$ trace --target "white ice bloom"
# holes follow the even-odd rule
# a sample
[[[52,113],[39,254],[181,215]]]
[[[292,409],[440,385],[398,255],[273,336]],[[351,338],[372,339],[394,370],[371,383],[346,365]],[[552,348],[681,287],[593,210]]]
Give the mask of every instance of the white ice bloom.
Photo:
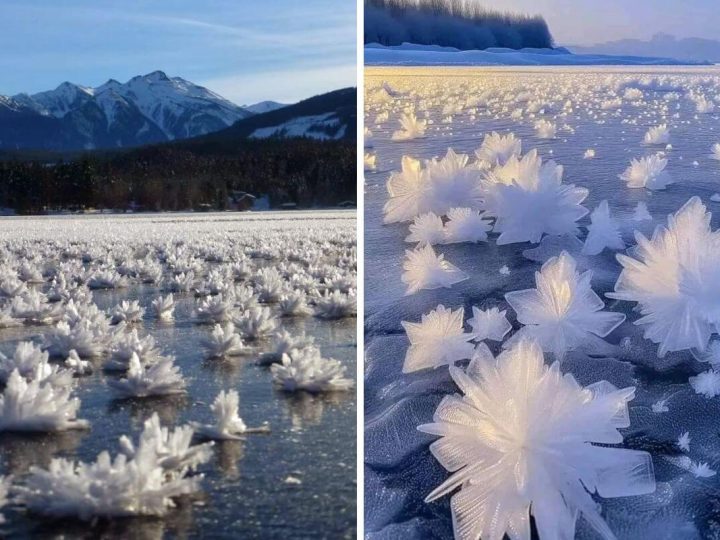
[[[557,129],[555,124],[547,120],[540,120],[535,123],[534,127],[537,137],[543,139],[553,139],[556,137],[556,133]]]
[[[62,317],[62,306],[49,303],[46,295],[35,290],[30,290],[23,295],[14,297],[9,304],[10,312],[13,318],[23,319],[26,324],[39,325],[46,325],[55,323]]]
[[[141,307],[137,300],[128,301],[124,300],[112,311],[111,318],[111,324],[117,324],[123,322],[130,324],[140,322],[145,314],[145,308]]]
[[[710,369],[695,376],[691,376],[688,382],[696,393],[702,395],[707,398],[712,398],[720,394],[720,373],[714,369]]]
[[[450,288],[453,284],[466,280],[469,276],[444,259],[444,254],[437,255],[431,246],[426,245],[414,250],[405,250],[406,257],[403,263],[404,272],[401,277],[403,283],[408,286],[406,295],[412,294],[423,289]]]
[[[696,108],[696,112],[700,114],[707,114],[711,113],[715,110],[715,106],[713,102],[708,100],[702,95],[694,100]]]
[[[646,203],[642,201],[639,201],[634,209],[632,219],[635,221],[639,221],[652,220],[652,217],[648,211]]]
[[[647,145],[662,145],[669,144],[670,140],[670,133],[668,128],[666,124],[662,124],[657,126],[649,128],[645,134],[643,139],[643,143]]]
[[[409,221],[413,220],[416,216],[430,211],[430,185],[427,170],[423,168],[421,162],[408,156],[402,156],[401,171],[392,173],[387,183],[387,189],[390,197],[384,206],[384,223],[391,223]]]
[[[483,205],[482,198],[480,176],[480,172],[477,168],[468,165],[468,155],[456,153],[449,147],[445,156],[439,160],[433,159],[428,162],[426,167],[427,173],[426,179],[428,186],[425,195],[425,204],[429,210],[438,215],[446,215],[451,208],[458,207],[470,207],[479,209]]]
[[[420,323],[401,321],[410,342],[410,346],[406,354],[403,366],[403,374],[430,368],[435,368],[445,365],[452,365],[457,361],[469,358],[473,355],[474,346],[469,342],[474,338],[474,334],[463,332],[463,308],[454,311],[446,308],[442,305],[438,305],[436,309],[422,316]]]
[[[592,343],[592,335],[604,338],[625,320],[625,315],[621,313],[603,311],[604,303],[591,287],[592,270],[581,274],[577,272],[575,260],[568,253],[563,251],[560,256],[549,259],[535,275],[536,288],[509,292],[504,297],[516,312],[518,321],[524,326],[507,341],[502,346],[507,347],[521,339],[530,338],[536,340],[545,352],[552,352],[557,360],[561,360],[566,352]]]
[[[294,336],[286,330],[282,330],[275,335],[275,348],[271,351],[263,352],[258,359],[258,364],[263,365],[268,365],[274,363],[281,362],[283,355],[290,354],[292,350],[308,348],[314,344],[314,338],[311,336],[300,335]]]
[[[711,146],[711,151],[710,158],[715,160],[720,161],[720,143],[714,143],[712,147]]]
[[[433,245],[442,243],[445,238],[445,229],[443,223],[442,218],[431,212],[417,216],[409,227],[410,234],[405,239],[406,242],[415,242],[421,245],[429,244]]]
[[[193,271],[189,271],[186,273],[181,273],[176,275],[172,277],[167,286],[168,289],[173,292],[187,292],[191,291],[195,284],[195,277]]]
[[[102,356],[107,347],[108,340],[104,330],[96,327],[87,319],[72,325],[64,321],[58,322],[51,332],[45,336],[44,348],[54,357],[65,358],[69,355],[71,350],[75,350],[78,355],[83,358],[92,358]]]
[[[535,149],[520,159],[513,155],[504,166],[499,166],[486,173],[483,183],[483,189],[485,196],[485,214],[490,217],[497,217],[493,231],[501,233],[497,241],[499,245],[526,241],[538,243],[544,234],[552,235],[579,234],[576,222],[587,214],[588,210],[581,205],[589,193],[587,189],[562,183],[563,167],[551,160],[544,164]]]
[[[172,321],[174,316],[173,314],[175,307],[175,302],[172,294],[168,294],[167,296],[160,296],[152,301],[152,307],[153,313],[160,321]]]
[[[8,496],[12,482],[12,477],[8,476],[0,476],[0,511],[8,502]],[[0,513],[0,525],[5,524],[5,519],[2,513]]]
[[[688,469],[695,477],[700,478],[705,478],[712,477],[716,475],[716,471],[711,468],[707,463],[703,462],[693,462]]]
[[[337,360],[330,358],[326,359],[321,356],[319,350],[313,347],[308,347],[301,350],[294,350],[289,354],[284,355],[281,362],[270,367],[274,384],[280,389],[287,392],[305,391],[315,393],[351,390],[353,386],[353,381],[345,376],[346,368]]]
[[[220,293],[216,296],[207,298],[201,301],[196,310],[196,315],[199,321],[206,324],[219,323],[224,323],[232,319],[234,305],[232,300],[224,298]]]
[[[364,152],[364,171],[374,171],[376,168],[376,162],[377,158],[375,154]]]
[[[496,132],[485,134],[481,147],[474,152],[479,161],[487,163],[491,166],[504,165],[511,156],[520,156],[522,148],[522,141],[512,133],[505,135],[501,135]]]
[[[179,370],[174,364],[172,358],[162,358],[155,364],[147,368],[143,366],[137,354],[134,352],[130,360],[126,378],[118,380],[109,380],[107,384],[122,398],[170,395],[184,392],[186,384]]]
[[[424,137],[427,125],[427,121],[418,119],[413,112],[406,112],[408,113],[403,113],[399,120],[401,126],[400,130],[393,132],[391,139],[394,141],[405,141]]]
[[[92,372],[92,364],[88,361],[81,359],[76,350],[72,349],[69,353],[68,358],[64,362],[64,366],[71,371],[76,374],[80,376],[87,375]]]
[[[685,430],[678,438],[676,443],[679,448],[686,452],[690,452],[690,446],[691,438],[689,432]]]
[[[170,476],[179,477],[205,463],[211,458],[211,452],[212,442],[196,445],[192,444],[194,429],[191,425],[180,426],[172,429],[162,426],[157,413],[153,413],[151,417],[145,421],[137,444],[134,444],[130,438],[126,436],[120,437],[120,444],[123,454],[132,459],[140,459],[148,454],[155,456],[155,462]]]
[[[563,375],[557,362],[550,367],[544,365],[541,347],[534,342],[523,340],[501,354],[495,362],[473,360],[465,371],[451,366],[450,373],[463,394],[445,397],[434,414],[433,423],[419,426],[418,430],[442,437],[430,446],[433,455],[452,475],[425,499],[429,502],[460,488],[452,497],[451,502],[455,538],[471,540],[508,537],[518,539],[531,539],[531,514],[540,539],[573,538],[580,513],[604,539],[616,538],[601,516],[592,493],[605,498],[648,494],[656,489],[650,453],[606,446],[623,442],[619,429],[630,426],[627,404],[634,396],[634,388],[617,389],[605,380],[584,388],[569,374]]]
[[[637,246],[632,257],[620,254],[616,256],[623,268],[615,287],[615,291],[606,295],[611,298],[638,303],[638,309],[643,316],[634,323],[645,327],[644,337],[659,345],[658,354],[661,358],[668,352],[688,349],[705,350],[712,334],[717,333],[720,322],[720,280],[717,275],[720,264],[720,233],[710,229],[711,215],[698,197],[693,197],[679,210],[668,218],[668,226],[657,226],[650,241],[639,232],[635,233]]]
[[[512,327],[506,317],[506,311],[500,311],[496,306],[487,310],[481,310],[477,307],[473,307],[473,317],[467,321],[472,328],[472,335],[475,340],[480,341],[488,340],[497,341],[502,341]]]
[[[312,310],[307,303],[307,295],[303,290],[296,289],[296,290],[287,292],[281,296],[278,306],[281,316],[286,317],[298,317],[312,314]]]
[[[12,356],[10,357],[0,353],[0,383],[5,382],[13,371],[17,370],[22,377],[30,378],[39,364],[47,363],[49,355],[40,348],[30,341],[18,343]]]
[[[353,290],[347,294],[343,294],[339,290],[335,290],[331,293],[327,292],[322,296],[316,299],[315,310],[315,316],[324,319],[337,319],[349,317],[355,317],[357,314],[357,298]]]
[[[220,358],[245,354],[248,351],[239,334],[235,333],[235,328],[232,322],[228,322],[223,326],[216,324],[209,338],[205,338],[202,343],[211,358]]]
[[[662,413],[669,412],[669,408],[667,405],[667,399],[661,399],[651,405],[651,409],[653,413]]]
[[[249,340],[254,340],[266,337],[273,333],[277,328],[278,322],[268,307],[254,307],[244,312],[233,320],[235,324],[242,336]]]
[[[109,270],[100,270],[91,275],[88,279],[87,286],[91,289],[115,289],[128,287],[129,283],[128,279],[126,277],[122,276],[115,271]]]
[[[198,435],[206,439],[217,440],[240,440],[242,435],[250,433],[268,433],[270,428],[266,425],[255,428],[248,428],[238,414],[239,400],[238,392],[234,390],[227,391],[229,392],[222,391],[218,394],[210,408],[214,414],[215,418],[215,423],[210,425],[192,424]]]
[[[11,373],[4,391],[0,396],[0,431],[45,432],[51,432],[85,428],[89,426],[87,421],[77,419],[77,413],[80,407],[80,399],[71,397],[71,388],[67,386],[55,386],[51,382],[35,380],[29,382],[16,370]]]
[[[607,200],[603,200],[598,206],[590,215],[591,223],[587,228],[588,234],[582,249],[582,253],[588,255],[597,255],[607,248],[611,250],[621,250],[625,249],[625,244],[622,238],[617,221],[611,216]]]
[[[593,149],[586,149],[583,155],[583,159],[591,159],[595,158],[596,154],[596,151]]]
[[[618,177],[626,182],[629,188],[646,188],[650,190],[662,190],[674,182],[669,173],[665,170],[668,160],[659,154],[654,154],[637,159],[632,159],[630,166]]]
[[[125,371],[129,366],[130,361],[133,355],[137,355],[140,361],[144,365],[150,365],[156,363],[161,357],[160,349],[156,345],[155,339],[152,335],[148,335],[143,338],[139,337],[137,330],[134,328],[128,333],[121,332],[113,341],[110,351],[110,355],[104,366],[104,369],[115,371]]]
[[[470,242],[474,243],[487,241],[487,234],[492,228],[489,222],[476,210],[469,208],[451,208],[447,214],[448,220],[444,228],[444,238],[442,243],[448,244]]]
[[[0,309],[0,329],[7,328],[11,328],[21,326],[23,325],[23,321],[14,317],[11,309],[8,308],[4,309]]]

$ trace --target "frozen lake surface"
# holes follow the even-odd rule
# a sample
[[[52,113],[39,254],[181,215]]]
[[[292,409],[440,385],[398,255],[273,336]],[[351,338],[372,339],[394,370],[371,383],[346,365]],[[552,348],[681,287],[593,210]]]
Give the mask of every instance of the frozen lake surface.
[[[166,516],[91,520],[51,519],[29,514],[18,504],[1,509],[7,522],[0,525],[2,538],[209,538],[355,538],[356,519],[356,408],[354,391],[325,393],[283,392],[274,386],[269,368],[255,364],[259,355],[274,348],[275,340],[272,336],[253,342],[250,354],[224,359],[209,359],[202,343],[214,329],[212,324],[198,324],[196,313],[199,301],[192,292],[175,292],[175,321],[161,322],[152,315],[151,301],[166,292],[164,281],[173,275],[165,255],[184,246],[190,262],[196,263],[198,288],[210,273],[243,258],[253,270],[279,268],[285,282],[295,279],[282,271],[315,266],[316,275],[348,265],[343,271],[349,279],[354,279],[356,213],[348,211],[293,212],[184,214],[32,217],[0,218],[0,243],[3,255],[22,244],[24,249],[56,247],[69,250],[61,260],[83,260],[87,269],[109,264],[118,267],[128,254],[153,257],[162,250],[162,280],[145,284],[131,276],[127,288],[93,291],[93,303],[109,314],[122,300],[137,300],[147,311],[136,327],[140,336],[151,335],[164,355],[172,355],[188,385],[184,394],[164,397],[117,399],[106,383],[123,375],[101,369],[106,356],[93,359],[93,374],[76,379],[74,394],[82,400],[78,417],[90,421],[90,430],[30,435],[0,433],[0,476],[11,474],[19,483],[32,465],[46,467],[53,456],[91,462],[103,449],[117,455],[121,434],[136,438],[145,420],[157,411],[163,425],[176,426],[191,422],[212,423],[211,404],[220,390],[237,390],[240,397],[239,414],[248,426],[270,425],[270,434],[250,434],[237,441],[216,441],[211,459],[197,470],[204,475],[200,492],[181,499]],[[356,319],[352,317],[330,319],[308,316],[279,318],[280,328],[292,334],[313,337],[324,358],[335,358],[346,368],[345,377],[356,379]],[[24,326],[0,329],[0,351],[11,357],[18,342],[30,340],[40,344],[54,326]],[[250,278],[225,284],[230,287],[253,282]],[[44,261],[36,259],[29,262],[42,270]],[[299,255],[288,262],[288,252],[297,249]],[[48,283],[30,286],[46,292]],[[302,251],[308,252],[311,261],[302,260]],[[277,315],[277,305],[269,303],[270,309]]]
[[[720,475],[702,477],[687,471],[686,463],[705,463],[713,470],[720,470],[720,433],[717,427],[720,397],[708,398],[694,392],[687,379],[709,369],[686,349],[657,358],[658,345],[643,338],[643,329],[632,323],[640,317],[632,303],[610,300],[603,295],[613,290],[621,269],[611,249],[594,256],[580,253],[590,215],[580,219],[580,239],[545,237],[539,245],[526,242],[496,245],[497,234],[490,233],[488,243],[436,245],[435,250],[471,277],[450,287],[423,291],[407,296],[401,278],[405,250],[415,246],[406,242],[408,223],[383,224],[383,207],[389,197],[385,185],[391,173],[400,171],[403,155],[422,160],[441,159],[450,148],[473,159],[485,135],[495,131],[521,138],[523,155],[535,148],[544,161],[552,159],[564,167],[563,181],[590,190],[583,204],[590,212],[606,199],[630,251],[634,245],[633,232],[640,229],[646,236],[696,194],[713,214],[712,228],[720,226],[720,205],[709,198],[720,190],[720,163],[711,156],[711,147],[720,141],[720,69],[713,67],[622,67],[450,68],[370,67],[365,72],[366,167],[365,180],[365,450],[365,520],[368,539],[452,537],[449,496],[428,504],[423,498],[449,475],[427,448],[437,438],[418,432],[416,426],[429,422],[443,396],[458,392],[445,367],[406,374],[401,372],[409,342],[400,322],[417,320],[440,304],[455,309],[464,306],[466,322],[473,306],[506,310],[514,332],[521,328],[503,295],[511,291],[535,287],[534,275],[544,261],[566,249],[577,259],[579,270],[593,269],[592,289],[605,301],[606,310],[625,313],[627,319],[604,340],[609,344],[601,350],[568,353],[561,367],[584,385],[605,379],[620,388],[637,386],[636,398],[629,403],[631,426],[623,431],[625,447],[651,452],[658,489],[652,495],[597,500],[602,506],[602,515],[619,539],[715,539],[720,529]],[[632,160],[658,153],[668,162],[665,170],[675,182],[664,190],[630,189],[620,177]],[[401,129],[400,117],[410,112],[427,123],[424,136],[398,141],[392,135]],[[670,143],[642,144],[647,130],[666,123]],[[631,216],[639,202],[645,203],[653,220],[634,221]],[[598,537],[582,518],[578,522],[577,539]],[[541,119],[553,125],[552,137],[542,139],[536,125]],[[689,450],[681,449],[676,441],[686,431],[690,436]],[[497,355],[500,343],[487,343]]]

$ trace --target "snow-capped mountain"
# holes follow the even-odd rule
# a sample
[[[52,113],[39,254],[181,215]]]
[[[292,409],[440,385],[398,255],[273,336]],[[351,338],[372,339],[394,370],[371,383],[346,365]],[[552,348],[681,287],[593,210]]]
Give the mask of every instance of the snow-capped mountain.
[[[282,108],[289,105],[273,101],[263,101],[255,104],[243,106],[244,109],[251,112],[255,114],[260,114],[268,112]]]
[[[66,82],[52,90],[31,95],[21,94],[10,97],[0,97],[0,148],[10,149],[29,148],[60,150],[125,147],[199,136],[223,129],[254,113],[236,105],[205,88],[178,77],[169,77],[159,70],[146,75],[134,77],[124,84],[112,79],[94,89]]]

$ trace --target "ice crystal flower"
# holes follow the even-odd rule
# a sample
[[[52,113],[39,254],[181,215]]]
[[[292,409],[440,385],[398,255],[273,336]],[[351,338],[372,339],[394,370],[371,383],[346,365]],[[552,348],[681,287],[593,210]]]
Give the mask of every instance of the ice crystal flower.
[[[416,216],[413,222],[409,227],[410,233],[405,240],[407,242],[416,242],[422,245],[428,244],[432,245],[442,243],[445,237],[445,231],[442,218],[431,212],[422,215]]]
[[[100,336],[105,331],[96,327],[89,320],[83,320],[72,325],[64,321],[58,322],[53,331],[45,336],[44,347],[52,357],[65,358],[69,355],[71,350],[75,350],[77,354],[83,358],[92,358],[101,356],[106,349],[108,343],[107,336]]]
[[[459,360],[470,358],[475,347],[469,342],[474,338],[473,334],[463,333],[463,308],[454,311],[446,308],[442,305],[438,305],[436,309],[422,316],[420,323],[402,321],[402,325],[405,330],[411,345],[406,354],[403,366],[403,374],[430,368],[435,368],[445,365],[452,365]]]
[[[485,134],[481,147],[474,152],[479,161],[485,162],[491,166],[500,165],[504,165],[511,156],[518,156],[521,154],[522,144],[521,140],[516,138],[512,132],[507,135],[501,135],[496,132]]]
[[[71,389],[66,386],[56,386],[47,381],[33,380],[29,382],[22,377],[18,371],[14,370],[10,375],[4,391],[0,396],[0,431],[21,431],[42,432],[61,431],[85,428],[89,425],[86,421],[77,419],[77,412],[80,406],[80,399],[70,397]]]
[[[312,314],[312,310],[307,304],[307,294],[303,291],[296,289],[296,290],[287,292],[283,294],[279,301],[278,306],[281,316],[286,317],[298,317]]]
[[[143,366],[137,354],[133,353],[130,360],[126,378],[118,380],[109,380],[108,384],[121,398],[171,395],[185,392],[185,382],[178,368],[174,366],[172,358],[163,357],[158,362],[147,368]]]
[[[235,333],[235,328],[232,322],[227,322],[224,327],[218,324],[215,325],[210,337],[203,340],[203,346],[207,349],[208,355],[212,358],[218,358],[241,355],[247,352],[247,349],[243,343],[239,334]]]
[[[487,241],[487,232],[491,230],[492,226],[484,219],[482,215],[475,210],[470,208],[451,208],[447,214],[448,220],[444,228],[444,236],[443,243],[447,244],[469,242],[475,243]]]
[[[152,335],[148,335],[143,338],[139,337],[137,329],[133,328],[129,333],[121,333],[115,338],[110,350],[110,355],[104,366],[104,369],[114,371],[124,371],[128,369],[130,361],[133,355],[137,355],[140,361],[144,365],[150,365],[156,363],[161,357],[161,353]]]
[[[480,341],[488,340],[497,341],[502,341],[512,327],[506,317],[506,311],[500,311],[496,306],[487,310],[481,310],[477,307],[473,307],[473,317],[467,321],[472,328],[472,335],[475,340]]]
[[[666,124],[660,124],[662,125],[655,126],[648,129],[644,136],[643,141],[644,145],[662,145],[670,143],[670,135],[669,130]]]
[[[354,386],[352,380],[345,376],[346,368],[338,361],[332,358],[326,359],[321,356],[318,348],[308,347],[301,350],[294,350],[289,354],[284,355],[281,363],[270,366],[274,384],[280,389],[287,392],[305,391],[315,393],[350,390]]]
[[[540,120],[536,122],[534,127],[536,132],[537,137],[543,139],[552,139],[556,137],[556,133],[557,129],[555,124],[547,120]]]
[[[413,111],[412,112],[403,113],[399,120],[401,127],[401,129],[393,133],[391,139],[394,141],[405,141],[424,137],[427,125],[427,120],[418,120]]]
[[[595,158],[596,154],[596,151],[593,149],[586,149],[583,155],[583,159],[591,159]]]
[[[712,398],[720,394],[720,373],[714,369],[712,369],[689,378],[689,383],[695,392],[707,398]]]
[[[431,445],[432,454],[452,475],[426,497],[429,502],[460,488],[451,500],[455,538],[471,540],[479,538],[501,538],[506,534],[514,538],[531,538],[531,514],[540,538],[572,538],[579,513],[605,538],[614,538],[591,495],[596,492],[602,497],[634,496],[653,492],[656,486],[649,453],[606,446],[623,443],[619,428],[629,427],[627,404],[634,396],[634,388],[617,389],[605,380],[583,388],[570,374],[562,375],[558,363],[545,367],[540,346],[532,341],[522,340],[499,356],[495,362],[476,360],[471,362],[466,371],[451,366],[450,373],[464,395],[447,396],[439,405],[431,424],[419,426],[418,430],[442,437]]]
[[[87,375],[92,372],[92,364],[88,361],[82,360],[76,351],[73,348],[69,353],[68,358],[64,362],[65,367],[74,373],[80,376]]]
[[[172,294],[168,294],[167,296],[161,296],[153,300],[151,305],[152,305],[153,312],[158,319],[162,321],[173,321],[173,312],[175,308],[175,302]]]
[[[637,303],[642,317],[634,323],[645,327],[644,337],[659,345],[658,354],[661,358],[669,351],[677,351],[687,349],[705,350],[712,334],[717,333],[720,322],[720,282],[717,277],[717,271],[720,266],[720,244],[717,231],[712,231],[710,227],[711,215],[698,197],[693,197],[679,210],[668,218],[668,226],[657,226],[650,241],[639,232],[635,233],[637,246],[633,257],[620,254],[616,256],[623,268],[613,293],[608,293],[608,297]]]
[[[639,201],[634,209],[632,219],[635,221],[639,221],[652,220],[652,217],[648,211],[646,203]]]
[[[243,337],[249,340],[254,340],[266,337],[273,333],[278,326],[278,322],[268,307],[256,307],[248,310],[238,317],[234,318],[234,322]]]
[[[588,227],[588,235],[582,249],[582,253],[588,255],[597,255],[607,248],[613,250],[622,250],[626,247],[622,238],[617,221],[611,217],[607,200],[603,200],[594,211],[590,215],[591,223]]]
[[[29,341],[18,343],[11,358],[0,353],[0,382],[6,382],[12,372],[17,370],[22,377],[28,378],[32,378],[39,365],[48,364],[49,355],[36,345]]]
[[[419,161],[408,156],[402,156],[401,171],[392,173],[387,183],[387,188],[390,198],[384,205],[384,223],[390,223],[401,222],[413,220],[415,216],[428,212],[430,206],[429,202],[430,196],[428,174]]]
[[[414,250],[405,250],[406,258],[403,264],[404,272],[401,277],[403,283],[408,284],[407,295],[412,294],[422,289],[433,289],[445,287],[449,288],[454,284],[467,279],[469,276],[445,260],[443,254],[437,255],[431,246],[427,245]]]
[[[126,277],[122,276],[116,272],[109,270],[102,270],[94,273],[88,280],[87,284],[90,289],[112,289],[125,288],[130,284]]]
[[[497,217],[493,231],[501,233],[497,241],[499,245],[526,241],[538,243],[544,234],[555,235],[578,234],[577,221],[589,212],[581,204],[589,193],[587,189],[570,184],[566,185],[562,183],[563,168],[552,160],[544,164],[535,149],[519,159],[515,155],[511,157],[504,166],[499,166],[486,173],[483,183],[483,191],[485,195],[485,212],[487,216]]]
[[[665,169],[668,160],[659,154],[654,154],[638,159],[632,159],[630,166],[618,177],[626,182],[629,188],[646,188],[650,190],[663,190],[670,184],[674,182],[669,174]]]
[[[257,428],[248,428],[238,414],[239,400],[238,392],[233,389],[227,392],[221,391],[216,398],[211,406],[211,409],[215,416],[215,423],[211,425],[192,424],[198,435],[204,438],[214,440],[240,440],[242,435],[250,433],[269,433],[269,426],[265,425]]]
[[[268,365],[274,363],[281,362],[283,355],[290,354],[293,350],[306,348],[312,346],[314,342],[314,338],[303,335],[295,336],[291,335],[287,330],[283,330],[276,334],[275,350],[262,353],[258,359],[259,365]]]
[[[364,171],[374,171],[376,168],[376,162],[377,158],[375,154],[364,152]]]
[[[468,166],[468,155],[456,153],[449,147],[445,155],[441,160],[432,159],[427,164],[427,187],[425,203],[431,211],[438,215],[445,215],[451,208],[463,206],[478,208],[482,207],[482,198],[480,178],[480,171],[475,167]]]
[[[678,438],[676,443],[678,447],[682,450],[686,452],[690,452],[690,446],[691,438],[689,432],[685,431]]]
[[[326,319],[336,319],[348,317],[355,317],[357,314],[357,299],[353,291],[347,294],[343,294],[339,290],[335,290],[331,293],[327,293],[316,300],[315,311],[315,316]]]
[[[223,323],[231,320],[233,313],[233,302],[219,294],[217,296],[211,297],[204,300],[198,305],[196,312],[197,317],[200,322],[208,324],[215,323]]]
[[[130,301],[123,301],[117,306],[115,308],[112,313],[111,324],[117,324],[123,322],[130,324],[140,322],[145,314],[145,309],[140,306],[138,300],[134,300]]]
[[[536,339],[544,351],[554,353],[556,359],[560,361],[566,352],[589,343],[592,336],[605,337],[625,320],[625,314],[603,311],[604,303],[591,288],[592,271],[588,271],[581,274],[577,273],[575,260],[566,252],[562,252],[560,256],[549,259],[535,275],[536,289],[531,289],[509,292],[504,297],[516,312],[518,321],[524,325],[503,347],[509,346],[513,343],[524,338]]]

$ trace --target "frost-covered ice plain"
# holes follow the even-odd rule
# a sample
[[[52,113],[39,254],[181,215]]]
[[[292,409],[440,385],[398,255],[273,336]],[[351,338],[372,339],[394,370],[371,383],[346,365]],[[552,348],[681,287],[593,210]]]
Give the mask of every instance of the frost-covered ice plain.
[[[366,68],[365,101],[365,517],[367,536],[372,539],[450,537],[469,538],[530,538],[530,528],[542,538],[700,539],[720,535],[720,387],[718,325],[718,230],[720,216],[720,68],[676,67]]]
[[[355,393],[356,323],[356,213],[348,211],[300,211],[235,214],[143,214],[123,216],[59,216],[4,218],[0,223],[0,522],[2,538],[306,538],[354,538],[356,516],[356,416]]]

